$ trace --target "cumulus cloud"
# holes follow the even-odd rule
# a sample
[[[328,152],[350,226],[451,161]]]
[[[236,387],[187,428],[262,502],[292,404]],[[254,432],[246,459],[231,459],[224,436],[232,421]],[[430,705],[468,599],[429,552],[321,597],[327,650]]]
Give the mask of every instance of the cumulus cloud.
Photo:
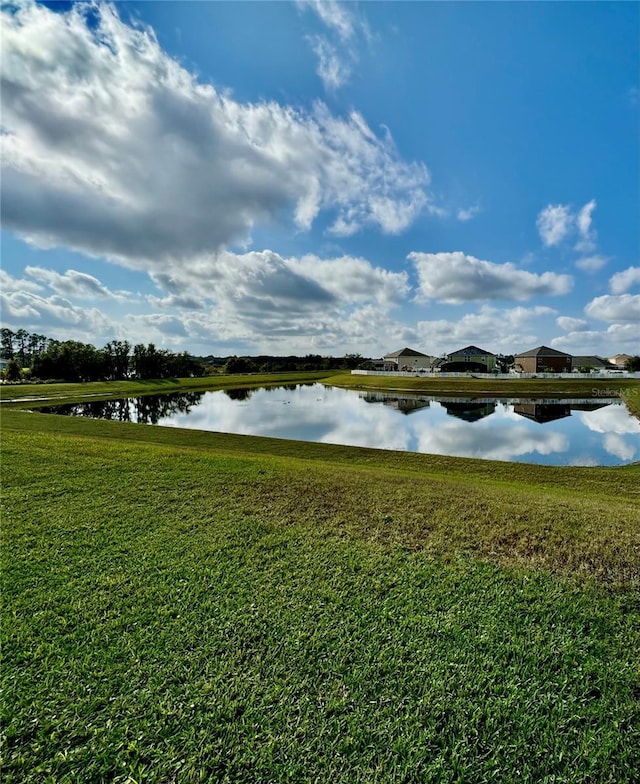
[[[594,199],[587,203],[576,212],[571,205],[563,204],[548,205],[539,212],[537,219],[537,228],[544,245],[550,247],[559,245],[571,236],[577,236],[576,250],[583,252],[594,251],[596,234],[592,227],[592,215],[597,205]]]
[[[356,344],[363,350],[366,345],[375,353],[381,342],[393,335],[401,336],[401,329],[388,318],[387,312],[407,296],[409,289],[407,273],[377,268],[365,259],[346,256],[326,259],[313,255],[285,258],[269,249],[238,254],[227,251],[198,260],[185,269],[176,269],[171,275],[154,274],[153,279],[158,287],[168,292],[166,297],[148,296],[147,301],[162,311],[175,307],[185,310],[199,308],[192,316],[187,312],[180,315],[188,334],[198,339],[213,335],[224,341],[249,342],[253,350],[277,351],[351,351]]]
[[[117,294],[111,291],[94,276],[74,270],[68,270],[62,274],[50,269],[28,265],[25,269],[26,274],[47,285],[59,294],[68,297],[75,297],[81,299],[105,299],[122,297],[122,293]]]
[[[587,328],[587,320],[570,317],[562,316],[556,319],[557,325],[562,329],[568,331],[580,331]]]
[[[611,277],[609,282],[611,293],[615,295],[626,293],[633,287],[640,284],[640,267],[630,267],[625,270],[618,272]]]
[[[434,355],[453,350],[458,343],[460,347],[469,344],[477,345],[494,353],[504,352],[509,353],[534,343],[538,340],[539,333],[551,316],[557,312],[546,306],[537,306],[528,308],[520,306],[508,309],[501,309],[485,305],[477,312],[464,314],[461,318],[453,320],[443,319],[418,322],[417,329],[423,352]]]
[[[615,433],[607,433],[604,437],[604,445],[605,451],[612,455],[617,457],[624,461],[630,461],[636,453],[635,447],[627,442],[623,437]]]
[[[549,205],[540,212],[537,219],[537,225],[540,236],[543,242],[547,246],[554,246],[560,244],[569,234],[571,230],[574,218],[568,205]]]
[[[308,229],[321,211],[329,212],[335,232],[347,235],[370,225],[390,233],[404,230],[428,204],[428,171],[422,164],[402,161],[388,133],[379,138],[357,112],[337,118],[320,102],[307,112],[273,102],[241,103],[208,84],[203,84],[161,49],[152,31],[124,23],[113,6],[74,5],[68,12],[55,13],[43,6],[27,3],[2,11],[3,135],[2,215],[4,226],[41,247],[62,245],[156,272],[248,237],[254,225],[290,216],[300,229]]]
[[[605,266],[608,260],[608,259],[600,255],[595,255],[591,256],[585,257],[579,259],[575,262],[575,266],[583,271],[591,273],[599,270]]]
[[[0,268],[0,290],[6,294],[23,291],[26,292],[38,292],[43,290],[43,287],[34,281],[21,278],[15,278],[4,270]]]
[[[78,339],[78,335],[84,333],[107,336],[112,334],[112,325],[102,312],[95,308],[83,308],[75,306],[68,300],[57,295],[45,297],[25,291],[0,294],[0,303],[3,324],[13,328],[28,328],[33,331],[43,331],[46,327],[52,331],[46,334],[62,335],[66,339]]]
[[[191,311],[195,311],[204,310],[205,306],[205,301],[194,296],[170,294],[162,299],[153,295],[148,295],[146,299],[152,306],[164,309],[174,308],[183,309]]]
[[[433,299],[452,304],[475,300],[526,300],[532,297],[565,294],[571,290],[573,283],[572,276],[548,272],[539,275],[519,269],[511,263],[500,264],[478,259],[460,252],[422,253],[413,252],[407,257],[414,262],[418,276],[418,299]]]
[[[638,323],[613,323],[605,330],[584,330],[571,332],[565,335],[554,338],[549,342],[550,346],[569,353],[580,355],[588,355],[611,356],[613,346],[616,351],[631,354],[637,353],[639,334]]]
[[[589,316],[603,321],[614,322],[640,322],[640,295],[623,294],[618,296],[610,295],[605,295],[595,298],[585,306],[585,313]],[[640,331],[637,336],[640,337]]]

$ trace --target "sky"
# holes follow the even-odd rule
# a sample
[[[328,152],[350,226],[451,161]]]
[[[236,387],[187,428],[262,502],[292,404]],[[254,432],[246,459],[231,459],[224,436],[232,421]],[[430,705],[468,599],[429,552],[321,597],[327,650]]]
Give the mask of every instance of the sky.
[[[2,234],[0,290],[2,326],[103,346],[115,339],[204,355],[360,354],[376,358],[405,346],[436,356],[473,344],[494,353],[517,353],[542,344],[573,354],[640,354],[639,4],[628,2],[243,2],[10,3],[2,5],[1,52]]]

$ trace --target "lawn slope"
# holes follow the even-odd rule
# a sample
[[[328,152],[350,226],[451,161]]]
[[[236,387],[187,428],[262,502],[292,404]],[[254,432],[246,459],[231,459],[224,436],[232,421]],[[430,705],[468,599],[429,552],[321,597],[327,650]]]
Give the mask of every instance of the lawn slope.
[[[4,782],[394,782],[632,782],[640,768],[639,465],[621,469],[551,468],[399,453],[73,419],[5,409],[2,415]]]

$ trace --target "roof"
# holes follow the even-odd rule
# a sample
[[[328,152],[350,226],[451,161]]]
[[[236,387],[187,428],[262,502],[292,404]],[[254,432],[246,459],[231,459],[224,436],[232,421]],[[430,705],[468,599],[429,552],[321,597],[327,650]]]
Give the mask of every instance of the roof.
[[[393,357],[406,356],[427,357],[428,355],[422,353],[412,349],[406,347],[399,350],[385,355],[384,359]]]
[[[447,356],[451,356],[459,354],[468,355],[482,355],[495,356],[493,353],[473,345],[471,345],[464,348],[458,350],[454,352],[450,352]]]
[[[612,368],[615,366],[606,359],[595,355],[589,356],[584,356],[572,356],[573,364],[577,366],[586,366],[599,367]]]
[[[539,346],[539,347],[525,351],[515,355],[514,359],[517,359],[521,357],[536,357],[540,356],[563,357],[571,357],[571,355],[545,346]]]

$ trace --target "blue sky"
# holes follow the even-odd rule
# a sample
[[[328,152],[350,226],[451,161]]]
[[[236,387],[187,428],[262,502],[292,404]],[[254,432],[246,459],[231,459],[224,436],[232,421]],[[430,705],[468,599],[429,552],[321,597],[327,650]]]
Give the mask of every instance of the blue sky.
[[[115,338],[204,354],[311,353],[380,355],[407,345],[434,356],[470,344],[511,354],[543,343],[571,353],[608,355],[640,352],[638,9],[637,3],[157,2],[80,5],[24,2],[2,10],[2,266],[0,272],[3,326],[101,345]]]

